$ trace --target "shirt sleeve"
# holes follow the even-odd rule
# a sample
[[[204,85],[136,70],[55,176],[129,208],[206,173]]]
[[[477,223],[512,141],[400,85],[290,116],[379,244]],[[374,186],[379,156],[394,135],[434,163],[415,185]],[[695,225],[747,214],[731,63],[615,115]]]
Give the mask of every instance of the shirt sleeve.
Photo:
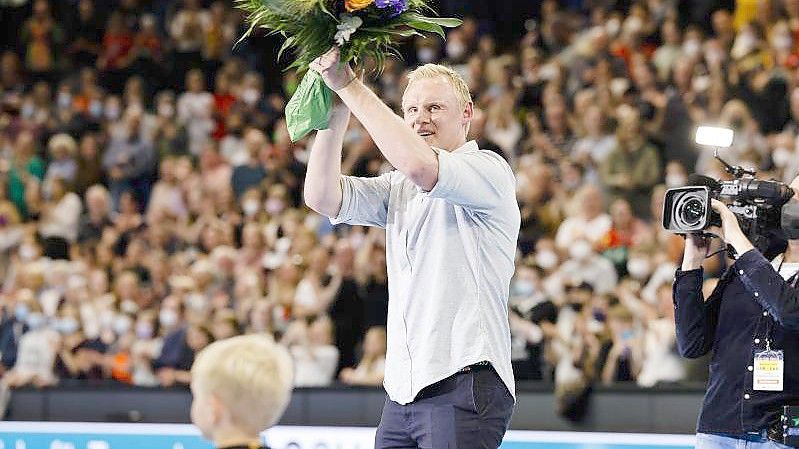
[[[345,224],[376,226],[386,228],[391,184],[391,172],[375,177],[365,177],[341,176],[340,180],[342,191],[342,202],[338,216],[330,218],[331,224],[347,223]]]
[[[675,310],[675,316],[677,347],[681,356],[689,358],[697,358],[707,353],[712,347],[718,318],[720,301],[716,298],[705,301],[702,292],[703,268],[687,271],[677,270],[673,287],[673,298]]]
[[[744,286],[753,298],[757,302],[776,320],[785,327],[792,330],[799,330],[799,290],[784,280],[763,255],[757,249],[751,249],[740,256],[733,266]]]
[[[431,197],[444,199],[452,203],[478,211],[487,212],[502,204],[503,199],[510,197],[515,203],[515,178],[509,165],[496,153],[485,150],[455,153],[437,149],[439,168],[437,183],[428,193]]]

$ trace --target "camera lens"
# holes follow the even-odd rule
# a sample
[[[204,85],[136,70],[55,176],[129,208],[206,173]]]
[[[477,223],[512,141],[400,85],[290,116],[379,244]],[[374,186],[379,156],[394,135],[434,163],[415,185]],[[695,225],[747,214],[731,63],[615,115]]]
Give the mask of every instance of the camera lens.
[[[689,198],[684,204],[682,208],[681,212],[684,222],[691,224],[697,224],[701,220],[704,215],[705,210],[702,202],[695,198]]]
[[[675,208],[675,217],[680,229],[695,229],[701,226],[706,213],[706,206],[701,197],[692,194],[688,194],[679,199]]]

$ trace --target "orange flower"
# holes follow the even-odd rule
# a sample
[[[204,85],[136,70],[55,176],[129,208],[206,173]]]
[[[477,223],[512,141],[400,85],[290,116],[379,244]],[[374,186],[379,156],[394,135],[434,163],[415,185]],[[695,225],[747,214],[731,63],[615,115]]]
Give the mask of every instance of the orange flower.
[[[345,0],[345,8],[347,12],[351,12],[363,9],[367,7],[375,1],[373,0]]]

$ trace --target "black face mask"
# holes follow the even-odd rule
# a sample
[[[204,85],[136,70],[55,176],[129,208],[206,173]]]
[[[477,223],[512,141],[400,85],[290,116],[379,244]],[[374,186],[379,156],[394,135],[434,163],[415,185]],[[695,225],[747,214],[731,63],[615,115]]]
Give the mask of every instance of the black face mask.
[[[795,199],[792,199],[781,208],[781,226],[788,240],[799,239],[799,200]]]

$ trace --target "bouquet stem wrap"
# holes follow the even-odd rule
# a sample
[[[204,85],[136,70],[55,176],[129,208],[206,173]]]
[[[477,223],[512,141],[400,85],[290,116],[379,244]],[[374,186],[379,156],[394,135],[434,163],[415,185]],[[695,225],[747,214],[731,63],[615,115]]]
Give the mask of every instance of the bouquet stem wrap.
[[[301,139],[311,131],[316,130],[327,129],[332,108],[333,98],[333,91],[323,82],[321,74],[309,69],[303,77],[297,89],[286,106],[285,111],[286,122],[291,140],[295,142]]]

